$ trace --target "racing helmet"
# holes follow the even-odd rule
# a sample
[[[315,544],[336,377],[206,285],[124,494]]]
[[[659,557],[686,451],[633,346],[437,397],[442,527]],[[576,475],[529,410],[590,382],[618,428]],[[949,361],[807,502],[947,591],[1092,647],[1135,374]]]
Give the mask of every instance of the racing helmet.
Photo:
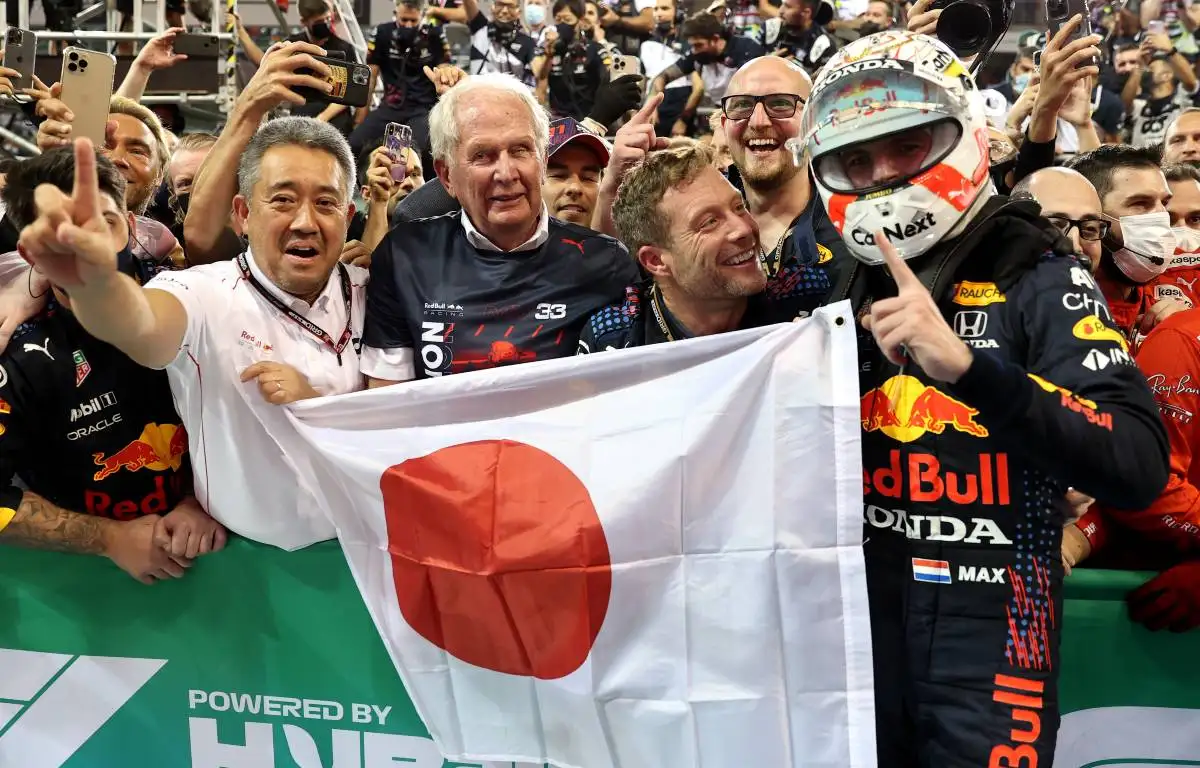
[[[883,231],[903,259],[910,259],[926,252],[939,242],[960,233],[995,190],[989,175],[989,141],[984,100],[962,62],[937,38],[903,31],[886,31],[855,40],[835,54],[815,82],[803,114],[800,136],[789,143],[797,158],[808,153],[816,187],[829,216],[854,256],[868,264],[883,264],[882,253],[875,244],[875,231]]]

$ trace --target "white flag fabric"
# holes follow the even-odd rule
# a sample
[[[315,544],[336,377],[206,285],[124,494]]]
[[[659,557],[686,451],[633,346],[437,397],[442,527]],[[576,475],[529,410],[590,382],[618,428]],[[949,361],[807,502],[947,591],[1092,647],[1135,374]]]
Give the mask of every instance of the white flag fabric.
[[[547,763],[566,768],[865,768],[876,764],[869,622],[863,558],[859,396],[853,319],[845,302],[798,323],[635,349],[493,369],[297,404],[290,414],[300,434],[298,463],[336,527],[350,568],[415,706],[446,758]]]

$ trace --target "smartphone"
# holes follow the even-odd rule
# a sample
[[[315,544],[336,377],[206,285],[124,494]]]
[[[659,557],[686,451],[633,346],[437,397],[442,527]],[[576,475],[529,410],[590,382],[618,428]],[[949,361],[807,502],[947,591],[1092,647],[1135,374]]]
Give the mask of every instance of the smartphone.
[[[218,36],[190,33],[179,33],[174,39],[172,46],[174,53],[197,58],[201,57],[216,58],[220,53],[220,42]]]
[[[1081,22],[1072,35],[1070,39],[1064,42],[1064,46],[1074,40],[1092,35],[1091,15],[1088,0],[1045,0],[1045,8],[1048,31],[1048,38],[1056,35],[1061,28],[1077,15],[1083,16]],[[1081,62],[1078,66],[1099,66],[1094,57]]]
[[[1042,55],[1042,51],[1043,50],[1039,49],[1034,51],[1032,55],[1032,59],[1033,65],[1036,71],[1040,71],[1040,67]]]
[[[328,94],[308,88],[296,88],[295,92],[307,99],[314,99],[356,107],[364,107],[369,103],[370,68],[365,65],[329,56],[313,55],[314,58],[323,62],[331,69],[331,76],[326,80],[334,85],[334,89]],[[306,68],[295,70],[302,74],[316,75],[313,71]]]
[[[641,75],[639,66],[640,62],[638,56],[618,55],[612,55],[612,60],[609,67],[610,82],[626,75]]]
[[[1166,24],[1161,20],[1157,19],[1155,20],[1151,20],[1147,25],[1147,32],[1151,34],[1162,34],[1166,32]]]
[[[105,147],[105,130],[110,108],[110,100],[113,92],[116,58],[110,54],[72,46],[64,49],[61,76],[62,89],[60,98],[74,114],[72,137],[88,137],[96,147]]]
[[[36,53],[37,39],[35,33],[29,30],[13,27],[9,27],[5,33],[2,65],[7,68],[15,70],[21,74],[21,82],[13,84],[16,89],[33,87],[32,77],[34,72]]]
[[[391,155],[394,162],[390,170],[392,179],[398,182],[403,181],[407,173],[407,150],[411,148],[413,143],[411,128],[407,125],[390,121],[386,126],[384,136],[384,146]]]

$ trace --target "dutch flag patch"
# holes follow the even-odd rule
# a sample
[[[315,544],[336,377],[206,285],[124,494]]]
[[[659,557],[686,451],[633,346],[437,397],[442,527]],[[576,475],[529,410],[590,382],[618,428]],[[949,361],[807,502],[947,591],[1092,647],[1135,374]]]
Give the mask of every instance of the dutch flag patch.
[[[948,561],[917,558],[912,558],[914,581],[923,582],[949,584],[952,580]]]

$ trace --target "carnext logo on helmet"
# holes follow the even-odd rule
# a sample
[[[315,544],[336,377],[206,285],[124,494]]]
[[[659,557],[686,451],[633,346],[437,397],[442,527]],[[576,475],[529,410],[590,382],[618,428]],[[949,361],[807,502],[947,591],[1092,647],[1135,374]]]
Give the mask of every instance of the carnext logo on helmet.
[[[912,237],[926,231],[937,223],[932,213],[927,213],[906,225],[898,224],[892,227],[883,226],[883,231],[889,241],[897,240],[901,241]],[[856,228],[850,233],[855,244],[872,246],[876,244],[874,235],[860,228]]]
[[[851,63],[844,66],[828,72],[818,80],[813,90],[818,89],[845,76],[873,70],[887,70],[912,71],[911,63],[890,59],[876,59]]]

